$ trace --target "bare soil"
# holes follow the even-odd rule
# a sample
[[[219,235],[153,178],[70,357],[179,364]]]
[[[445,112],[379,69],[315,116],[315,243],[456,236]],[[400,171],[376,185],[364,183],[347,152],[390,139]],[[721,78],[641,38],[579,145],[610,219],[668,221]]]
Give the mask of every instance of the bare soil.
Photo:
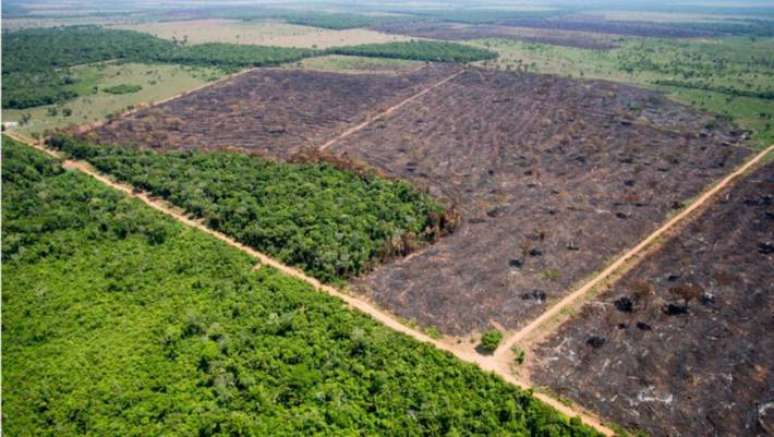
[[[148,146],[158,148],[201,148],[234,147],[258,150],[277,157],[288,157],[302,148],[322,144],[350,125],[361,122],[453,73],[457,67],[449,65],[428,65],[420,69],[400,74],[365,74],[353,75],[311,71],[285,70],[255,70],[235,78],[110,122],[90,132],[89,136],[103,143]]]
[[[397,22],[381,25],[376,28],[382,32],[424,38],[447,40],[470,40],[488,38],[501,38],[571,47],[591,49],[611,49],[618,46],[613,37],[604,34],[554,29],[542,29],[534,26],[522,27],[495,25],[473,25],[456,23],[397,21]]]
[[[400,316],[437,327],[448,334],[463,335],[498,323],[507,329],[518,329],[571,290],[571,286],[604,267],[609,259],[635,244],[652,231],[685,200],[700,193],[710,182],[718,179],[751,152],[735,145],[741,137],[732,127],[645,90],[606,82],[581,82],[549,76],[484,71],[472,69],[331,145],[327,151],[371,164],[389,176],[408,179],[458,207],[465,220],[455,233],[419,253],[379,268],[353,285]]]
[[[774,256],[774,163],[770,162],[725,191],[717,202],[659,250],[621,278],[602,294],[599,301],[586,306],[582,312],[538,347],[531,371],[534,381],[578,402],[625,426],[641,428],[655,435],[774,435],[774,377],[771,366],[774,361],[774,293],[772,275]]]

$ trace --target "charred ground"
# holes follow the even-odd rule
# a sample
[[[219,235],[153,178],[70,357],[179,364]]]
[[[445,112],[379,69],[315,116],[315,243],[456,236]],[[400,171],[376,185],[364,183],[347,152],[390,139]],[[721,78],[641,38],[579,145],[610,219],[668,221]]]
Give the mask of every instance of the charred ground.
[[[511,330],[542,313],[550,302],[568,293],[573,285],[605,265],[606,261],[654,230],[667,215],[743,159],[750,151],[737,145],[741,137],[728,123],[668,101],[657,93],[606,82],[584,82],[550,76],[488,71],[470,68],[461,75],[335,143],[325,150],[350,162],[366,163],[387,176],[408,180],[460,211],[465,220],[457,232],[422,252],[380,268],[355,283],[355,287],[398,315],[458,336],[486,328],[493,322]],[[272,70],[248,73],[235,79],[120,119],[91,133],[102,143],[133,143],[169,148],[235,146],[289,160],[305,147],[319,145],[420,90],[438,82],[460,67],[429,65],[420,70],[400,75],[348,74]]]
[[[496,322],[508,329],[516,328],[543,312],[550,301],[568,293],[572,285],[605,265],[606,260],[640,240],[686,199],[692,197],[743,159],[750,151],[736,145],[739,132],[707,115],[693,112],[650,91],[604,82],[582,82],[540,75],[500,73],[471,70],[402,108],[400,112],[380,121],[330,147],[329,151],[369,163],[392,177],[406,178],[457,205],[465,220],[456,233],[412,257],[380,268],[355,285],[395,313],[453,334],[465,334]]]
[[[615,38],[607,34],[599,34],[577,31],[569,31],[554,29],[543,29],[539,27],[526,27],[438,22],[428,21],[397,21],[377,26],[378,30],[386,33],[444,40],[470,40],[486,38],[502,38],[572,47],[592,49],[609,49],[617,47]]]
[[[624,425],[645,429],[655,435],[770,435],[774,430],[774,377],[770,371],[774,358],[773,320],[774,304],[771,281],[772,254],[774,250],[774,164],[768,163],[729,190],[699,218],[607,290],[598,301],[587,306],[577,318],[570,321],[538,348],[532,376],[535,381],[579,402]]]
[[[452,73],[456,67],[449,65],[429,65],[419,70],[399,75],[375,74],[350,75],[313,71],[285,70],[266,70],[249,72],[234,79],[113,121],[89,133],[89,138],[110,144],[135,144],[160,148],[210,148],[228,146],[260,150],[276,157],[287,157],[305,147],[322,144],[347,126],[361,121],[411,95]]]

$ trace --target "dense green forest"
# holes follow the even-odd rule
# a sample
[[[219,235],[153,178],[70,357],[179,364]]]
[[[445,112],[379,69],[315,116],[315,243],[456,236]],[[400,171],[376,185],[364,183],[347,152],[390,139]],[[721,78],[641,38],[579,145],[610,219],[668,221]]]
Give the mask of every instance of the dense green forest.
[[[416,60],[440,62],[471,62],[496,58],[497,54],[491,51],[466,45],[447,42],[416,40],[414,41],[385,43],[381,44],[367,44],[348,47],[333,48],[329,51],[335,54],[347,55]]]
[[[589,436],[595,434],[576,420],[568,421],[529,395],[445,353],[402,336],[345,307],[343,303],[268,268],[251,271],[255,260],[211,237],[181,225],[82,174],[63,170],[57,163],[31,149],[4,138],[2,163],[3,197],[2,295],[4,382],[2,421],[8,435],[421,435],[502,435]]]
[[[62,102],[76,97],[80,94],[76,87],[77,77],[73,76],[67,67],[112,59],[144,57],[146,53],[150,53],[170,47],[172,43],[146,34],[122,30],[107,30],[94,26],[73,26],[71,27],[31,29],[20,31],[4,33],[2,40],[2,104],[4,108],[20,109]]]
[[[24,30],[3,34],[2,104],[4,108],[21,109],[63,102],[95,90],[78,86],[79,77],[70,70],[72,66],[109,60],[145,63],[168,63],[201,66],[215,66],[227,71],[233,71],[247,67],[271,66],[329,53],[447,62],[468,62],[496,57],[494,52],[453,43],[423,41],[365,45],[326,51],[307,49],[216,43],[192,45],[164,40],[148,34],[124,30],[106,29],[96,26],[72,26],[67,27]],[[332,20],[343,20],[340,14],[321,14]],[[300,15],[304,17],[315,17],[318,15]]]
[[[426,242],[436,239],[451,226],[443,208],[428,196],[415,190],[407,182],[387,180],[376,176],[343,171],[325,162],[314,164],[291,164],[271,161],[255,156],[226,152],[191,151],[162,153],[134,148],[98,146],[60,135],[51,139],[52,145],[80,159],[86,159],[99,169],[150,193],[159,196],[205,220],[209,226],[259,250],[269,253],[325,281],[337,281],[364,272],[374,263],[394,255],[405,254]]]
[[[380,20],[375,17],[357,14],[335,13],[309,12],[300,13],[281,14],[280,17],[289,23],[337,30],[366,27],[375,23]]]
[[[263,66],[298,60],[316,54],[314,50],[227,44],[205,44],[189,46],[178,44],[146,34],[127,30],[104,29],[96,26],[72,26],[57,28],[33,29],[7,33],[3,35],[2,103],[4,108],[20,109],[62,102],[92,91],[79,89],[77,85],[78,77],[67,68],[77,65],[115,59],[132,62],[149,63],[157,62],[203,66],[217,66],[229,70],[252,66]]]
[[[175,46],[162,50],[147,53],[141,58],[133,59],[137,62],[158,62],[202,66],[215,66],[230,70],[247,67],[270,66],[298,60],[319,54],[317,50],[307,49],[231,44],[227,43],[207,43],[189,46]]]

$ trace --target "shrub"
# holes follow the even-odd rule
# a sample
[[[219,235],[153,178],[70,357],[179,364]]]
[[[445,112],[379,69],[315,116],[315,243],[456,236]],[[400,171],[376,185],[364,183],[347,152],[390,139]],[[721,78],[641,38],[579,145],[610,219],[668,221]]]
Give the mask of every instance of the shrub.
[[[143,86],[132,84],[120,84],[110,87],[104,88],[103,91],[112,94],[120,95],[123,94],[130,94],[135,93],[141,90]]]
[[[499,345],[502,340],[503,335],[500,331],[495,329],[487,330],[482,336],[481,341],[479,347],[483,352],[487,353],[491,353],[495,351]]]

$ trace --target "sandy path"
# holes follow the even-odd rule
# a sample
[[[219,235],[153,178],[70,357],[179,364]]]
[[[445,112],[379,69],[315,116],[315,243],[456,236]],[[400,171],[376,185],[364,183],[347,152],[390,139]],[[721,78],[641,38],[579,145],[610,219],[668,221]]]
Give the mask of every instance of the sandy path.
[[[614,273],[647,249],[650,245],[660,238],[677,225],[688,218],[695,211],[706,204],[716,195],[756,164],[765,158],[768,153],[774,151],[774,145],[771,145],[747,161],[693,201],[690,205],[669,220],[634,247],[618,258],[604,270],[573,292],[560,300],[549,309],[504,341],[497,350],[494,355],[497,360],[502,361],[506,360],[512,347],[518,344],[538,329],[542,328],[561,314],[563,310],[568,309],[574,305],[583,303],[582,298],[605,280],[611,277]],[[558,327],[561,323],[555,323],[553,327]],[[545,336],[546,332],[541,331],[540,335]],[[526,346],[522,344],[522,349]]]
[[[173,218],[183,224],[206,233],[259,260],[258,266],[269,266],[310,285],[319,291],[324,292],[345,302],[350,309],[355,309],[367,315],[376,321],[396,331],[450,353],[461,360],[475,365],[485,371],[494,373],[505,381],[524,390],[531,389],[510,372],[510,364],[501,362],[494,356],[484,356],[451,342],[433,339],[422,332],[405,325],[388,313],[362,299],[345,293],[331,286],[325,284],[299,270],[284,264],[267,255],[240,243],[221,233],[213,230],[201,223],[188,217],[184,212],[162,200],[154,198],[143,192],[138,192],[128,185],[120,183],[101,173],[86,162],[65,159],[62,164],[64,168],[80,171],[129,196],[139,199],[147,205]],[[578,416],[587,424],[609,437],[615,434],[592,414],[574,405],[561,402],[545,394],[537,392],[532,395],[568,417]],[[63,155],[21,135],[11,134],[12,138],[25,143],[51,156],[61,159]]]
[[[452,80],[464,72],[466,70],[462,69],[438,82],[425,88],[419,92],[384,110],[367,118],[364,122],[347,129],[335,137],[317,148],[320,150],[325,150],[340,140],[349,136],[363,129],[373,122],[391,114],[407,104],[423,96],[432,90]]]

